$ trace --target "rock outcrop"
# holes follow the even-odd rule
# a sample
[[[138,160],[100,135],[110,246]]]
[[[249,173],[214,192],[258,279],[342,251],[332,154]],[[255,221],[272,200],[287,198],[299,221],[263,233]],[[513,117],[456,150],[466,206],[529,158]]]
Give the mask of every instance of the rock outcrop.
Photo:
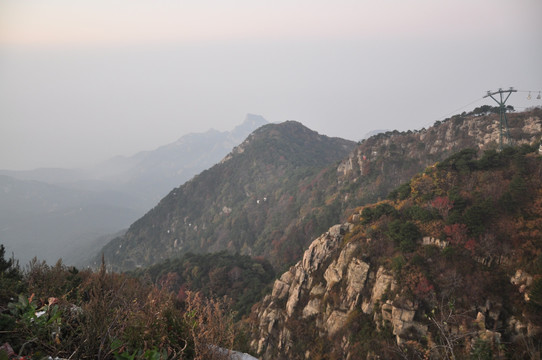
[[[302,319],[316,326],[319,336],[334,337],[348,326],[349,318],[359,312],[375,316],[382,323],[389,322],[400,344],[404,335],[414,327],[424,336],[427,332],[427,326],[413,320],[416,310],[414,304],[398,306],[389,301],[381,306],[377,315],[374,311],[375,305],[379,303],[385,293],[396,288],[396,283],[392,275],[381,266],[375,267],[364,261],[359,241],[344,243],[344,236],[354,226],[349,223],[334,226],[313,242],[305,252],[302,260],[292,267],[275,281],[272,293],[264,298],[258,309],[258,337],[252,341],[253,348],[265,359],[289,358],[293,344],[292,331],[289,326],[293,319]],[[311,358],[311,353],[309,349],[305,354],[306,358]]]
[[[489,297],[481,304],[473,303],[468,311],[461,315],[461,321],[457,323],[452,303],[442,304],[442,308],[427,313],[427,309],[421,309],[417,301],[404,296],[405,288],[385,266],[370,263],[362,251],[362,245],[368,239],[349,240],[346,235],[355,227],[353,223],[344,223],[333,227],[312,242],[301,260],[275,281],[271,295],[267,295],[254,311],[257,321],[252,342],[253,349],[263,359],[285,359],[300,358],[300,342],[307,341],[300,336],[308,336],[311,344],[320,341],[339,344],[341,357],[347,359],[361,358],[350,340],[354,338],[353,329],[360,326],[359,322],[364,321],[375,327],[377,332],[383,333],[390,332],[395,339],[396,352],[403,346],[410,346],[417,341],[425,342],[427,346],[440,347],[435,344],[436,339],[454,341],[468,337],[471,348],[475,348],[479,343],[499,345],[505,332],[514,342],[523,337],[541,336],[542,327],[528,320],[515,316],[505,309],[501,300]],[[518,270],[509,280],[528,301],[527,291],[533,282],[533,277],[522,270]],[[301,351],[305,359],[312,359],[321,350],[311,345]],[[443,249],[440,242],[420,239],[420,245]],[[360,219],[359,215],[350,219]]]

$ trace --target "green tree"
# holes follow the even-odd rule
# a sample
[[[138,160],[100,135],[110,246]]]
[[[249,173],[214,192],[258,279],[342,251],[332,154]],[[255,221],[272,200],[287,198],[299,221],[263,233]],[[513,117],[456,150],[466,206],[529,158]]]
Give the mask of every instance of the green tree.
[[[12,258],[8,259],[5,258],[5,248],[3,244],[0,244],[0,305],[4,304],[12,298],[16,296],[21,290],[22,284],[22,280],[23,276],[19,266],[18,261]]]
[[[406,252],[410,252],[416,249],[416,241],[421,238],[421,234],[417,226],[413,223],[409,221],[404,222],[399,220],[395,220],[389,223],[388,230],[388,234],[400,247],[401,251]]]

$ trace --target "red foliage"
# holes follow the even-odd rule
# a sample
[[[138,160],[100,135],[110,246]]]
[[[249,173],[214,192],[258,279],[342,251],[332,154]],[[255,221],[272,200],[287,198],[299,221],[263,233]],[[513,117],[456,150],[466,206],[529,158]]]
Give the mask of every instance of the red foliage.
[[[434,286],[430,283],[428,279],[423,276],[422,277],[417,284],[415,289],[414,291],[417,296],[424,298],[430,293],[434,290]]]
[[[474,255],[474,252],[476,244],[474,240],[475,239],[469,239],[464,245],[465,249],[469,250],[471,253],[471,255]]]
[[[447,237],[447,240],[453,245],[463,245],[468,239],[467,233],[468,229],[466,225],[457,223],[456,224],[448,225],[444,226],[444,231]]]
[[[182,284],[176,296],[177,300],[181,301],[179,302],[184,302],[187,298],[188,294],[187,293],[187,289],[188,291],[186,284]]]
[[[453,245],[462,246],[466,249],[474,256],[474,251],[477,245],[475,239],[469,238],[467,233],[468,229],[465,224],[456,224],[451,225],[445,225],[444,231],[447,236],[447,240]]]
[[[410,289],[412,293],[417,299],[426,300],[430,300],[434,295],[434,287],[424,274],[423,274],[417,269],[412,269],[406,277],[404,283],[408,289]]]
[[[431,203],[431,206],[437,210],[441,216],[445,219],[448,217],[449,212],[453,207],[453,201],[452,201],[446,196],[439,197],[441,196],[434,198]]]

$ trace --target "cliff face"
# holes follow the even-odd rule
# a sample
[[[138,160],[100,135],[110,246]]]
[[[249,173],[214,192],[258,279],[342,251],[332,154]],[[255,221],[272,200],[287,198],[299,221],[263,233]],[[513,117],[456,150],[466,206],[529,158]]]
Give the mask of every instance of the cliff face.
[[[419,300],[405,300],[399,296],[390,300],[386,296],[399,290],[398,280],[391,271],[380,265],[373,265],[363,260],[363,255],[360,251],[362,243],[358,241],[349,243],[343,247],[344,235],[353,225],[346,223],[334,227],[313,242],[300,261],[275,281],[272,294],[266,296],[256,310],[257,335],[252,342],[253,349],[264,359],[311,359],[332,354],[346,359],[393,358],[399,354],[408,352],[404,346],[422,344],[428,348],[418,352],[429,353],[439,346],[447,346],[446,341],[453,339],[449,352],[454,351],[456,355],[472,352],[474,345],[481,341],[487,342],[488,346],[495,347],[502,342],[539,342],[542,329],[539,319],[531,319],[523,313],[510,313],[503,304],[509,303],[508,298],[523,298],[524,304],[529,302],[528,292],[533,283],[533,276],[518,268],[508,280],[513,284],[516,292],[509,294],[494,294],[479,302],[473,302],[466,312],[459,316],[449,301],[436,311],[426,313]],[[360,352],[357,340],[359,329],[365,327],[370,328],[366,342],[382,342],[383,348],[373,347],[364,348],[365,352]],[[496,349],[493,354],[500,354]]]
[[[299,358],[299,343],[307,340],[300,339],[298,331],[300,326],[312,327],[315,332],[313,336],[330,339],[342,334],[345,327],[350,326],[354,316],[361,312],[373,316],[381,322],[390,321],[399,341],[401,336],[406,329],[415,326],[427,334],[427,326],[413,321],[416,310],[414,304],[405,304],[400,307],[387,303],[379,308],[380,312],[375,311],[375,304],[380,301],[386,291],[392,291],[398,286],[393,275],[382,266],[372,266],[364,260],[359,241],[350,242],[343,246],[344,236],[355,226],[349,222],[334,226],[313,242],[305,252],[301,261],[287,271],[274,284],[272,294],[266,296],[257,310],[258,326],[258,337],[253,342],[253,347],[264,359],[291,358]],[[309,344],[303,355],[309,360],[312,354]],[[349,356],[348,344],[345,345],[345,355]]]
[[[387,201],[357,209],[346,223],[333,226],[310,244],[302,259],[275,281],[273,289],[254,310],[252,316],[254,329],[253,348],[263,359],[309,359],[332,358],[352,359],[435,358],[467,358],[474,355],[480,358],[524,358],[538,354],[542,340],[542,261],[540,253],[542,226],[542,158],[534,147],[517,150],[509,149],[501,153],[488,151],[479,161],[473,158],[473,153],[465,151],[418,175],[410,182],[408,192]]]

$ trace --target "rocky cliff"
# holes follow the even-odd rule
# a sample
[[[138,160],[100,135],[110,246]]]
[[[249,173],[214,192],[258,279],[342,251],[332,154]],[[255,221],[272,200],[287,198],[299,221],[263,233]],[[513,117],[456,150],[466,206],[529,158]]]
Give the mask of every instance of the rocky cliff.
[[[299,261],[275,281],[273,289],[253,311],[252,318],[255,335],[252,342],[253,349],[264,359],[318,359],[469,358],[537,358],[542,342],[542,258],[540,254],[542,223],[542,160],[537,147],[525,146],[500,152],[490,151],[477,161],[472,152],[465,151],[427,170],[410,181],[407,192],[390,200],[357,209],[347,222],[332,227],[312,242]]]
[[[471,148],[481,151],[499,148],[501,140],[501,127],[498,113],[476,114],[471,113],[454,116],[441,122],[437,121],[427,129],[406,132],[392,131],[381,133],[364,140],[337,168],[339,182],[345,185],[343,190],[354,206],[384,198],[390,190],[405,182],[421,170],[465,148]],[[542,132],[542,108],[535,108],[528,111],[507,114],[508,132],[506,126],[502,126],[502,142],[504,146],[526,144],[530,144],[539,140]],[[349,184],[358,184],[347,189]]]

